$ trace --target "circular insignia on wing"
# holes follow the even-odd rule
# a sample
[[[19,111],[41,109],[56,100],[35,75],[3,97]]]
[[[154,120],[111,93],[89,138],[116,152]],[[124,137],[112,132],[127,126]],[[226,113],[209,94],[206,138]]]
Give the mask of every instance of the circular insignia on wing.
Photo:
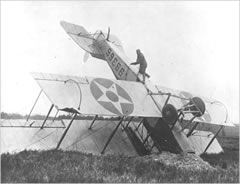
[[[108,79],[98,78],[91,80],[90,87],[90,89],[93,96],[100,105],[109,111],[117,115],[122,116],[126,116],[132,113],[134,109],[134,106],[131,98],[127,92],[119,85]]]

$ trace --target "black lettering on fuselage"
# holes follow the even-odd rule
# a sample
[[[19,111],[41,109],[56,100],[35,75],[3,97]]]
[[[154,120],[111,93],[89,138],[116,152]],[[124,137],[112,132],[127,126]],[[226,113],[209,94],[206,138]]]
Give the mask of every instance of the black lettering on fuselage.
[[[118,58],[118,57],[111,48],[108,48],[106,52],[105,53],[106,58],[110,65],[113,71],[117,76],[118,78],[122,78],[123,75],[125,71],[125,67],[121,65],[121,63]]]

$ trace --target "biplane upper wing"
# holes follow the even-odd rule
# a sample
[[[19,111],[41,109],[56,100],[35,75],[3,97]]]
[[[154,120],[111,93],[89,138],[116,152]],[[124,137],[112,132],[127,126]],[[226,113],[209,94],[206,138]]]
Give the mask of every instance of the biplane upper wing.
[[[229,126],[233,126],[232,122],[231,124],[228,118],[228,114],[227,110],[223,104],[216,100],[200,96],[199,97],[204,101],[205,105],[205,113],[200,117],[196,117],[194,121],[196,122],[213,124],[220,125]],[[172,97],[171,96],[168,102],[176,107],[176,109],[179,109],[188,103],[189,101],[188,99],[195,97],[196,95],[189,93],[189,92],[172,89],[156,85],[157,90],[162,93],[171,93]],[[158,100],[159,104],[164,104],[167,98],[167,95],[158,95]],[[194,116],[190,113],[188,113],[184,115],[183,119],[188,120],[189,120]]]
[[[130,116],[153,117],[161,117],[161,112],[157,108],[151,98],[148,94],[146,88],[140,83],[127,81],[113,80],[101,78],[82,77],[70,76],[57,75],[53,74],[37,73],[32,73],[33,78],[35,79],[43,91],[52,103],[60,110],[71,112],[76,112],[81,114],[92,115],[115,116]]]

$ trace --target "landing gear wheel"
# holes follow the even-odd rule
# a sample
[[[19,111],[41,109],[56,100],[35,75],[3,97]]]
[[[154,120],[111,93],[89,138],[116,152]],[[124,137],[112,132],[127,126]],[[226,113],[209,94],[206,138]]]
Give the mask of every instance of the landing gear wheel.
[[[162,112],[163,119],[167,122],[167,123],[171,125],[172,124],[175,122],[178,117],[178,113],[176,109],[173,105],[169,104],[167,104],[163,107]]]
[[[193,97],[190,102],[190,105],[194,105],[193,104],[196,106],[190,107],[191,112],[192,111],[199,111],[197,112],[192,112],[193,116],[199,117],[203,115],[205,112],[205,104],[201,98],[197,97]]]

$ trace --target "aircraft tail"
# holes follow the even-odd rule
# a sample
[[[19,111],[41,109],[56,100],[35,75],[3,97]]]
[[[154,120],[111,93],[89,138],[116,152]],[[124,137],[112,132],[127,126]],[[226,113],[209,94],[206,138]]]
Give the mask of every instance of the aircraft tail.
[[[98,51],[96,47],[93,45],[95,38],[94,40],[93,34],[90,34],[84,27],[70,23],[63,21],[60,22],[60,23],[63,28],[72,39],[84,50],[89,53],[94,57],[105,60],[104,54],[103,56],[102,53]],[[86,58],[84,58],[84,61],[86,61]]]

